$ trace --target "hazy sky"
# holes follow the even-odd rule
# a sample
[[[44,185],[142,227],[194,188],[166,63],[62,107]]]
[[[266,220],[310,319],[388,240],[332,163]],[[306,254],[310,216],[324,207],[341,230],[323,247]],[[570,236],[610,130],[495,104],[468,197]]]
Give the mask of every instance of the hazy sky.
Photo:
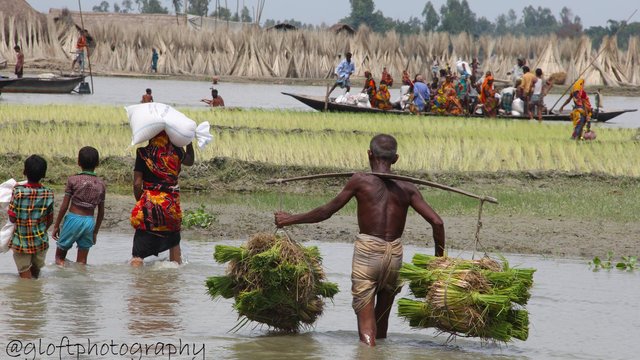
[[[524,2],[509,0],[468,0],[471,9],[479,17],[483,16],[493,22],[498,15],[505,13],[512,7],[520,18],[523,8],[528,4],[550,8],[557,19],[561,9],[565,6],[572,10],[574,14],[580,16],[585,27],[596,26],[606,26],[607,19],[626,20],[632,12],[640,6],[637,1],[629,0],[541,0]],[[350,13],[350,0],[266,0],[262,20],[270,19],[281,20],[294,18],[305,23],[319,24],[324,23],[331,25]],[[381,10],[385,16],[405,20],[412,16],[420,18],[422,10],[427,0],[374,0],[376,10]],[[67,7],[72,10],[78,10],[78,0],[27,0],[35,9],[42,12],[48,12],[49,8]],[[102,0],[81,0],[83,11],[90,11],[93,6],[99,4]],[[239,0],[240,8],[244,3],[250,10],[257,5],[258,0]],[[440,8],[447,0],[430,0],[438,12]],[[226,0],[227,6],[235,11],[236,5],[236,0]],[[171,0],[160,0],[164,5],[170,8]],[[640,21],[640,15],[636,14],[630,21]],[[215,0],[211,0],[210,10],[214,8]],[[106,0],[112,5],[115,0]],[[219,1],[224,4],[225,0]]]

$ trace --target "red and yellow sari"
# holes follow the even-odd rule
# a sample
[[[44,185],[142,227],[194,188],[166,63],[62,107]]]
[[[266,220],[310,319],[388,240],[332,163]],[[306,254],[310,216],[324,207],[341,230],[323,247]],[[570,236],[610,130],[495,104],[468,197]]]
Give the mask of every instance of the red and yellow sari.
[[[149,171],[143,171],[143,191],[141,196],[132,211],[130,219],[131,224],[136,230],[155,231],[180,231],[182,218],[179,193],[178,178],[181,168],[181,164],[184,155],[182,149],[174,147],[167,135],[164,131],[150,140],[148,146],[137,149],[137,155],[144,163]],[[137,164],[135,171],[140,171]]]

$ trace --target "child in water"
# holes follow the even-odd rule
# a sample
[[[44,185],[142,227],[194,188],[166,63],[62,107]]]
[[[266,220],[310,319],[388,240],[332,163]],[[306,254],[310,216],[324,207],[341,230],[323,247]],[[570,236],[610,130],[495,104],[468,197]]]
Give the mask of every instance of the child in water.
[[[78,249],[76,262],[86,264],[89,250],[96,242],[99,229],[104,216],[104,204],[106,189],[104,181],[97,176],[94,171],[99,164],[99,153],[95,148],[87,146],[80,149],[78,156],[78,164],[83,170],[79,173],[69,177],[66,185],[64,198],[53,229],[53,238],[57,241],[56,264],[62,266],[64,265],[67,252],[75,242]],[[97,217],[94,222],[94,214],[96,206],[98,211]],[[69,209],[69,213],[65,215]],[[62,222],[64,216],[64,224]]]

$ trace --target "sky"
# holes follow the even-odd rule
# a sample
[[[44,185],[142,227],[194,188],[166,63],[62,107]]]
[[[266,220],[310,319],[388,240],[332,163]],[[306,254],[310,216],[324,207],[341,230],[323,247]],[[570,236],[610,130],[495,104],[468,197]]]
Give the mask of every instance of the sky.
[[[494,22],[497,16],[513,8],[520,18],[522,9],[529,4],[535,7],[550,8],[558,20],[560,11],[565,6],[572,10],[574,15],[578,15],[581,19],[584,27],[599,26],[607,26],[607,20],[612,19],[619,21],[626,20],[634,10],[640,7],[637,1],[629,0],[541,0],[524,2],[509,0],[468,0],[470,8],[479,17],[483,16]],[[266,0],[261,21],[268,19],[283,20],[292,18],[301,22],[319,25],[323,23],[331,25],[350,14],[350,0]],[[411,16],[422,18],[422,12],[427,0],[374,0],[376,10],[382,11],[385,16],[401,20],[408,20]],[[72,10],[78,10],[78,0],[26,0],[29,4],[39,11],[48,12],[49,8],[59,8],[66,7]],[[93,6],[98,4],[103,0],[80,0],[84,11],[90,11]],[[251,10],[257,6],[258,0],[239,0],[240,8],[243,3]],[[437,12],[446,0],[430,0]],[[237,1],[232,0],[220,0],[222,4],[227,3],[229,8],[235,10]],[[170,8],[171,0],[161,0],[164,6]],[[636,14],[629,22],[640,21],[640,15]],[[211,0],[210,10],[214,8],[215,0]],[[106,0],[112,5],[115,0]]]

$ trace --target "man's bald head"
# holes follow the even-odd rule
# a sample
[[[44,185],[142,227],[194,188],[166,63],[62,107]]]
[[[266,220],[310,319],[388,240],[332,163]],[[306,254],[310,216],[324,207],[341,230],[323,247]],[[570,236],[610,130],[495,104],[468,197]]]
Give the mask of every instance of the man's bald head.
[[[380,134],[373,137],[370,143],[370,148],[371,154],[377,158],[391,162],[395,162],[397,158],[397,141],[393,136],[385,134]]]

